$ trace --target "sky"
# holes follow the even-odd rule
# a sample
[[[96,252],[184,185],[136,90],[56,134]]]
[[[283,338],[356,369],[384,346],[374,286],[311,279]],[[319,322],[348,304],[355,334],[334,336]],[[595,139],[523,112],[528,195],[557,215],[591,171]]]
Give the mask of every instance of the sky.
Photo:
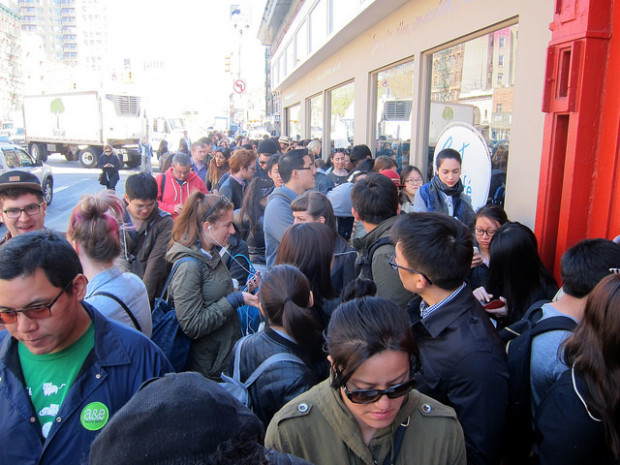
[[[112,24],[110,31],[110,53],[118,56],[141,57],[154,60],[164,57],[170,64],[173,72],[160,100],[172,100],[184,106],[193,106],[219,113],[228,108],[233,83],[236,78],[237,67],[233,66],[236,75],[224,74],[224,57],[232,55],[235,64],[241,42],[241,78],[245,81],[249,92],[258,87],[264,88],[264,48],[256,37],[264,6],[263,1],[179,0],[108,0],[108,15]],[[241,11],[251,17],[252,26],[241,35],[232,26],[230,20],[230,3],[239,4]]]

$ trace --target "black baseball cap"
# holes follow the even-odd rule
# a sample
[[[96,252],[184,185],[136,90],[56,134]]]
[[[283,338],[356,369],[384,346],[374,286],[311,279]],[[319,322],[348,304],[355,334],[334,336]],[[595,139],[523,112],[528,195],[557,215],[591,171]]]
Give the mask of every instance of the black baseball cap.
[[[0,175],[0,190],[16,187],[20,187],[34,190],[43,194],[43,191],[39,179],[31,173],[17,170],[11,170]]]

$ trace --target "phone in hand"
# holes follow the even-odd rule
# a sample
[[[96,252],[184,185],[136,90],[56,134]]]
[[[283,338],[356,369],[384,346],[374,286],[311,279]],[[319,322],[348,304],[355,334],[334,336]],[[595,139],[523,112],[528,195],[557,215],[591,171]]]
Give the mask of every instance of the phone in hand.
[[[499,299],[494,299],[487,303],[488,304],[483,305],[483,308],[488,309],[495,309],[500,308],[506,305],[506,303]]]

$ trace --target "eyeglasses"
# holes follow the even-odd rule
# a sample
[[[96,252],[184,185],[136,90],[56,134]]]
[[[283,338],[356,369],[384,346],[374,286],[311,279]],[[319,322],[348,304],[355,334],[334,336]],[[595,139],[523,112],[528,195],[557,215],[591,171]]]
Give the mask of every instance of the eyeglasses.
[[[476,235],[481,236],[485,235],[490,238],[494,237],[492,236],[497,232],[496,228],[495,230],[486,230],[479,228],[475,228],[474,230]]]
[[[432,282],[428,276],[421,272],[416,270],[399,265],[395,262],[395,255],[392,255],[388,262],[388,263],[392,268],[393,270],[402,269],[409,272],[414,273],[420,274],[422,276],[427,280],[429,285],[432,285]]]
[[[49,304],[43,305],[39,305],[19,310],[14,310],[0,307],[0,320],[6,324],[14,324],[17,320],[17,314],[21,313],[31,320],[40,320],[48,318],[51,316],[51,309],[65,291],[74,283],[72,279]]]
[[[110,154],[113,152],[109,151],[104,151],[104,153],[109,155]]]
[[[22,212],[24,212],[29,216],[34,216],[40,213],[42,207],[44,203],[43,202],[38,204],[30,204],[23,208],[10,208],[3,210],[3,212],[7,218],[12,219],[16,219],[20,217]]]
[[[353,403],[358,404],[369,404],[378,401],[382,396],[386,395],[388,398],[393,399],[404,396],[406,394],[411,390],[415,383],[415,379],[413,377],[412,379],[384,390],[374,389],[366,389],[351,391],[348,390],[346,383],[343,387],[343,390],[348,399]]]
[[[300,168],[296,168],[294,169],[301,170],[314,170],[315,168],[314,164],[313,164],[310,166],[305,167],[305,166]]]
[[[405,183],[408,184],[419,185],[423,185],[424,182],[423,179],[419,178],[407,178],[406,180],[405,178]]]

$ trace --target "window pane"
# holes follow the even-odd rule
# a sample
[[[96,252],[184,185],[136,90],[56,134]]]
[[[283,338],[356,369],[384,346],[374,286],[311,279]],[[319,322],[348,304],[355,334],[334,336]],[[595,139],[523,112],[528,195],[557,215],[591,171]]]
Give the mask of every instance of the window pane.
[[[327,34],[327,25],[326,4],[326,0],[320,0],[310,14],[310,48],[311,52],[315,52],[325,41]]]
[[[330,144],[331,149],[340,148],[348,148],[352,146],[354,133],[354,83],[350,83],[330,91],[330,119],[331,123]]]
[[[509,154],[518,36],[518,25],[513,25],[438,52],[432,55],[432,77],[429,131],[429,176],[432,171],[432,156],[442,131],[452,122],[464,122],[474,126],[480,133],[488,146],[491,158],[492,171],[488,198],[497,202],[503,205],[503,188],[506,178],[507,160]],[[466,175],[467,152],[461,154],[463,158],[463,180]],[[452,147],[461,151],[458,147]]]
[[[323,95],[318,95],[310,99],[310,138],[322,140],[323,134]]]
[[[308,32],[307,27],[307,22],[304,22],[297,32],[296,37],[296,57],[297,63],[301,62],[306,58],[308,45],[307,36]]]
[[[300,108],[300,104],[298,104],[287,108],[287,135],[294,141],[300,140],[301,138]]]
[[[411,61],[380,72],[376,73],[377,98],[376,103],[376,119],[377,123],[376,134],[376,156],[384,155],[396,157],[399,167],[408,163],[409,159],[411,136],[411,124],[413,85],[413,62]]]

